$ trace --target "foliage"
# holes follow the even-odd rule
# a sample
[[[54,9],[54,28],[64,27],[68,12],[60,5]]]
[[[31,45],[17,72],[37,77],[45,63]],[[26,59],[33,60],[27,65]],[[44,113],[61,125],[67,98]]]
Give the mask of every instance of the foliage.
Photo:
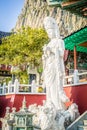
[[[19,80],[21,84],[28,84],[29,82],[28,76],[26,71],[21,71],[21,73],[19,75]]]
[[[15,66],[15,65],[19,65],[23,64],[32,63],[36,66],[38,66],[39,65],[41,61],[42,49],[43,45],[48,41],[48,38],[46,32],[42,29],[31,29],[30,27],[26,28],[23,27],[23,28],[16,33],[14,33],[7,37],[2,39],[2,44],[0,46],[0,63],[5,64],[9,64]]]

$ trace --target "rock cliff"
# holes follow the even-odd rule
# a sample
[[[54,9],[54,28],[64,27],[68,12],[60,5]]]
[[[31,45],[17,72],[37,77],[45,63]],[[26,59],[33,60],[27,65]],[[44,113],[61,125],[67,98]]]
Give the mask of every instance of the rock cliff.
[[[72,14],[69,12],[58,7],[52,7],[48,6],[47,2],[45,1],[47,0],[25,0],[24,6],[21,13],[18,18],[16,25],[14,29],[15,31],[20,28],[22,27],[20,26],[29,26],[33,28],[35,28],[42,27],[43,25],[43,21],[44,17],[49,16],[47,15],[54,17],[56,19],[59,26],[60,32],[63,37],[64,37],[80,29],[81,28],[82,28],[87,25],[87,19],[85,18],[83,18],[74,14]]]

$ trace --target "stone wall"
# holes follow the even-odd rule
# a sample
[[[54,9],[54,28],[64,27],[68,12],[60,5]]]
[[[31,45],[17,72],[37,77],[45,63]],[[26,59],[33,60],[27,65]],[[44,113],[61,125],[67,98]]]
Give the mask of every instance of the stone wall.
[[[87,25],[87,19],[85,18],[79,17],[81,16],[76,16],[75,14],[71,14],[71,13],[58,7],[48,6],[47,2],[45,1],[47,0],[25,0],[24,6],[22,10],[20,15],[19,16],[15,27],[14,30],[15,31],[20,28],[22,27],[20,26],[29,26],[35,28],[42,27],[43,25],[43,21],[44,17],[48,16],[49,15],[55,18],[56,19],[59,26],[60,31],[62,36],[64,37],[80,29],[81,28],[82,28]]]

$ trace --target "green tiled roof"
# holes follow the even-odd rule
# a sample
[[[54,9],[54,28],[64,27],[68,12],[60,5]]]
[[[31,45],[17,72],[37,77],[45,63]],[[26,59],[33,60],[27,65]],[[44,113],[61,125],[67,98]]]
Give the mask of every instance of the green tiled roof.
[[[76,50],[82,52],[86,52],[87,54],[87,47],[80,46],[81,43],[83,43],[87,42],[87,27],[85,27],[72,34],[65,38],[64,39],[65,44],[65,48],[69,50],[74,50],[74,46],[76,46]]]

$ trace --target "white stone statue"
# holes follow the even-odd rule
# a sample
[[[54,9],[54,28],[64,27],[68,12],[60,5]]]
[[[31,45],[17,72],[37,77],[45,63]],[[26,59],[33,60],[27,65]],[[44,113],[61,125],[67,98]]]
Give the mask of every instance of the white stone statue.
[[[63,90],[63,84],[65,72],[64,66],[63,55],[64,57],[64,52],[65,46],[64,48],[64,43],[60,36],[58,27],[56,21],[51,17],[46,17],[44,20],[44,26],[47,33],[50,39],[50,42],[48,44],[43,47],[43,54],[42,58],[43,62],[43,77],[44,83],[43,83],[46,88],[46,91],[47,101],[51,101],[54,105],[56,109],[57,110],[61,109],[65,109],[65,103],[69,101],[68,97],[65,94]]]
[[[55,122],[56,112],[54,104],[51,102],[49,102],[45,104],[42,108],[39,115],[39,122],[41,130],[55,130]]]

